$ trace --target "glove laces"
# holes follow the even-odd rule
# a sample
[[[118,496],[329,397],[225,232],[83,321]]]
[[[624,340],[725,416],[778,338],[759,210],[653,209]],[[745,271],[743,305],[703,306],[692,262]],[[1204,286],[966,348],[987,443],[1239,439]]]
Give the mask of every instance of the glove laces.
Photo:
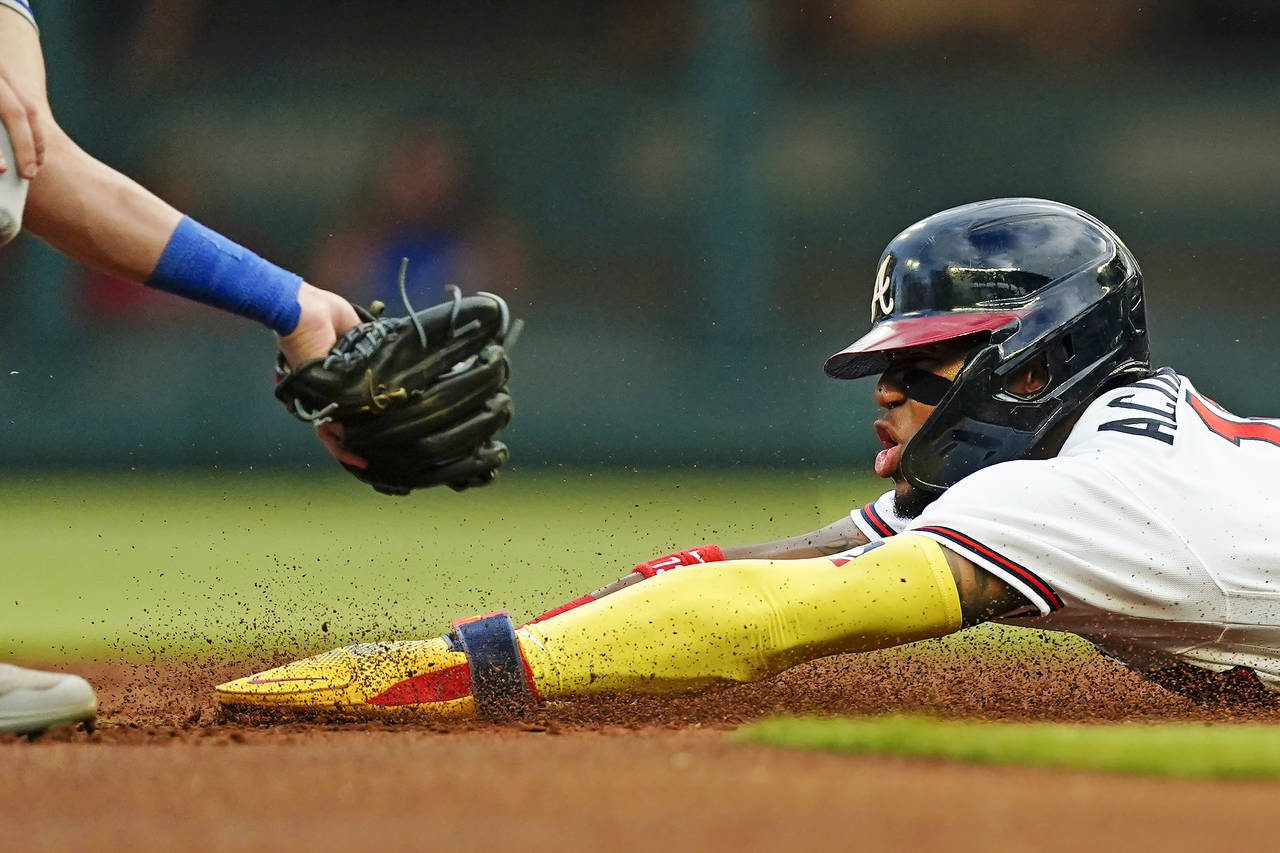
[[[477,291],[477,295],[493,299],[500,309],[500,329],[496,337],[509,352],[523,328],[523,320],[512,321],[509,308],[505,299],[491,292]],[[417,333],[422,349],[428,349],[428,342],[426,332],[411,303],[407,293],[406,276],[409,257],[402,257],[398,273],[398,291],[403,305]],[[449,326],[449,336],[450,340],[481,325],[477,318],[461,328],[456,327],[462,304],[462,291],[456,284],[445,284],[445,290],[452,302]]]

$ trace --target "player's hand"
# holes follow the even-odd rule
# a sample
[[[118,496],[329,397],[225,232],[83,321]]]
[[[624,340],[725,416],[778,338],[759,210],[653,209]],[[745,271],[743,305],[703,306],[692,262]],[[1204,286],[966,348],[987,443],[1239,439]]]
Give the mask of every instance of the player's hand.
[[[303,282],[300,286],[298,297],[300,308],[299,320],[294,330],[287,335],[278,337],[278,345],[289,365],[295,367],[308,359],[324,357],[332,349],[340,335],[361,322],[351,303],[338,295]]]
[[[4,66],[0,63],[0,119],[8,133],[17,163],[9,164],[0,152],[0,173],[16,165],[19,174],[26,179],[34,178],[44,162],[45,144],[40,128],[40,115],[35,103],[25,96],[12,82],[5,70]]]
[[[648,579],[660,573],[677,567],[695,565],[705,563],[722,561],[724,557],[721,548],[714,544],[706,544],[696,547],[660,556],[638,564],[634,568],[632,572],[642,574]]]
[[[368,461],[362,457],[346,449],[341,443],[343,428],[341,424],[333,422],[316,426],[317,437],[334,458],[344,464],[363,469],[368,467]]]
[[[288,336],[278,336],[278,345],[290,366],[296,366],[310,359],[323,357],[329,353],[340,335],[360,322],[355,310],[348,301],[333,293],[302,282],[297,296],[301,309],[298,324]],[[331,454],[341,463],[361,468],[367,467],[368,462],[340,445],[341,424],[327,423],[317,427],[317,437]]]

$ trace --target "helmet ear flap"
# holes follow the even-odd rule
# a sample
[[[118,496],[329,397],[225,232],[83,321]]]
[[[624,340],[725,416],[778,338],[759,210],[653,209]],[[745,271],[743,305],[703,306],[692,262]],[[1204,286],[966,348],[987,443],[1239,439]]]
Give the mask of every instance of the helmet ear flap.
[[[1126,322],[1132,334],[1137,335],[1144,335],[1147,331],[1144,296],[1142,288],[1136,288],[1131,291],[1130,297],[1125,304]]]

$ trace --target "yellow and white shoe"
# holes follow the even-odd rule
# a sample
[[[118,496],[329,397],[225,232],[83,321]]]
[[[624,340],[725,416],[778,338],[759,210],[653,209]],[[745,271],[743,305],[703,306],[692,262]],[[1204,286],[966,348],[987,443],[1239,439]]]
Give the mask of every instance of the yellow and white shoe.
[[[329,712],[362,716],[419,715],[438,718],[465,717],[476,712],[467,655],[442,637],[423,641],[402,641],[358,644],[334,650],[216,686],[216,701],[230,709],[270,709],[300,712]]]

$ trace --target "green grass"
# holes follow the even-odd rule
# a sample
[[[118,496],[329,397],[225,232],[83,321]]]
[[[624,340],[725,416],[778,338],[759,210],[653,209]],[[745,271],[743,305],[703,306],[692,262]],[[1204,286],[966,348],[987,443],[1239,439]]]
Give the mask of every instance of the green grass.
[[[27,658],[81,658],[105,652],[130,655],[179,654],[211,647],[307,649],[363,640],[430,635],[445,630],[451,618],[502,608],[530,616],[624,574],[641,558],[706,541],[756,541],[816,528],[877,491],[874,480],[845,474],[752,472],[730,475],[687,470],[650,473],[555,470],[506,472],[498,485],[457,494],[441,488],[398,499],[378,495],[340,472],[312,472],[294,476],[250,471],[6,478],[0,485],[0,517],[4,586],[0,596],[0,652]]]
[[[1253,724],[1141,723],[1109,724],[1021,723],[948,720],[922,716],[897,715],[867,718],[772,717],[746,726],[734,733],[742,741],[837,752],[904,756],[913,758],[948,759],[987,764],[1011,764],[1187,778],[1280,779],[1280,727]]]
[[[624,574],[640,559],[701,542],[737,543],[762,541],[817,528],[879,493],[880,480],[846,473],[673,470],[645,473],[544,469],[505,472],[498,485],[457,494],[438,488],[398,499],[378,495],[337,471],[287,475],[257,471],[10,477],[0,482],[0,524],[4,586],[0,596],[0,654],[41,660],[190,654],[199,650],[307,652],[357,641],[428,636],[444,631],[452,618],[508,607],[517,617],[533,615]],[[1035,633],[991,628],[961,640],[924,645],[926,652],[976,647],[987,653],[1030,653],[1041,647],[1062,655],[1062,641],[1042,643]]]

